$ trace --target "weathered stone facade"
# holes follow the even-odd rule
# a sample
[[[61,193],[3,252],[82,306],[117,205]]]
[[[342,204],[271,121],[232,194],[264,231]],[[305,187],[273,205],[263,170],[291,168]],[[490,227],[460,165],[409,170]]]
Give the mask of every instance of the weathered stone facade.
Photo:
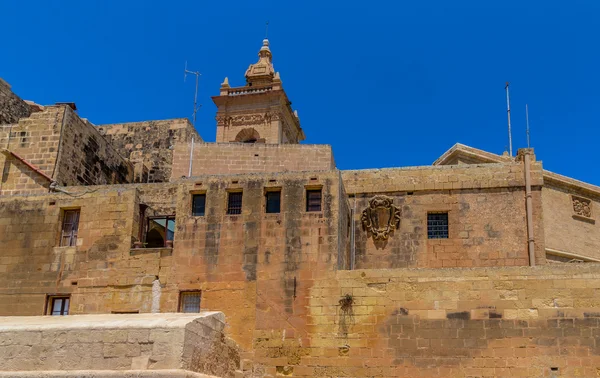
[[[261,377],[436,377],[595,376],[600,365],[600,303],[596,294],[600,281],[600,260],[600,226],[597,222],[600,188],[546,171],[530,149],[521,149],[517,158],[497,155],[457,144],[430,166],[338,171],[330,146],[297,144],[304,136],[271,63],[272,56],[267,42],[259,53],[259,62],[250,66],[245,87],[230,88],[226,79],[217,97],[217,143],[204,142],[186,119],[94,126],[65,105],[49,106],[0,129],[4,170],[0,192],[0,316],[41,316],[52,312],[53,298],[69,298],[68,315],[124,313],[172,313],[186,311],[185,295],[195,295],[198,302],[194,310],[221,311],[227,319],[223,332],[240,346],[239,356],[221,339],[190,341],[191,345],[213,345],[227,371],[200,370],[174,360],[161,366],[179,376],[202,373],[226,376]],[[132,358],[155,360],[152,353],[129,355],[148,347],[145,341],[129,340],[126,345],[103,347],[113,355],[100,354],[97,346],[85,345],[97,358],[74,368],[89,371],[133,368]],[[22,359],[22,369],[6,358],[0,369],[45,371],[56,368],[37,361],[38,356],[52,357],[56,351],[42,342],[4,343],[0,335],[0,350]],[[93,345],[94,330],[83,327],[65,346],[66,350],[86,339]],[[65,229],[72,226],[71,213],[77,212],[76,236],[71,233],[65,246]],[[168,343],[182,338],[174,335],[162,340]]]

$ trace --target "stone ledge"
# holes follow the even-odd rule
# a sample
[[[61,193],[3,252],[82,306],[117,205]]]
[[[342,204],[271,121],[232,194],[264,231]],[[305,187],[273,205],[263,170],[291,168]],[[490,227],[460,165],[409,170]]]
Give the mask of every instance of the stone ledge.
[[[219,312],[202,312],[194,314],[172,313],[115,314],[71,315],[62,317],[54,316],[22,316],[0,317],[0,332],[60,330],[79,329],[91,330],[106,329],[134,329],[171,328],[184,328],[186,324],[190,323],[197,319],[204,318],[214,318],[224,323],[225,319],[223,314]]]
[[[128,370],[124,371],[108,370],[83,370],[61,371],[16,371],[0,372],[0,378],[67,378],[71,377],[76,378],[111,378],[115,377],[130,378],[167,378],[171,377],[190,378],[219,378],[219,377],[207,375],[180,369],[167,369],[163,370]]]

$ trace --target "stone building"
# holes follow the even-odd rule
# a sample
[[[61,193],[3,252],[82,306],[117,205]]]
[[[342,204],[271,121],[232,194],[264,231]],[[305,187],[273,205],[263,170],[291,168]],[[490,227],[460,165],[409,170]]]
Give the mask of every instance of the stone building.
[[[600,188],[545,170],[531,149],[520,149],[517,156],[496,155],[457,143],[429,166],[344,171],[337,169],[330,145],[299,144],[306,138],[273,64],[268,40],[264,40],[256,63],[247,68],[245,86],[231,87],[226,77],[213,101],[217,106],[217,142],[204,142],[187,119],[96,125],[80,117],[73,102],[44,106],[21,100],[0,80],[0,316],[0,376],[77,375],[76,371],[95,372],[96,376],[123,376],[128,369],[141,376],[199,376],[390,377],[436,377],[595,376],[600,368],[600,266],[600,225],[596,224]],[[69,315],[60,321],[50,315]]]

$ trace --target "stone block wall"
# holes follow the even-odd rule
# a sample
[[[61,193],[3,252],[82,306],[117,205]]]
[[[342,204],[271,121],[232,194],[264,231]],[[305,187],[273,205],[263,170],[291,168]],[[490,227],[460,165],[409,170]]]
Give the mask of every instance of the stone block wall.
[[[552,180],[556,175],[546,178],[546,182],[542,192],[542,196],[544,216],[544,224],[546,239],[546,247],[549,255],[563,254],[565,253],[574,255],[563,261],[568,261],[579,256],[593,258],[600,261],[600,188],[589,185],[582,185],[574,180],[559,176],[560,180]],[[584,206],[578,210],[578,203]]]
[[[192,176],[211,174],[230,174],[317,171],[327,171],[335,168],[335,163],[330,145],[307,145],[287,144],[283,145],[254,143],[255,144],[235,143],[202,143],[194,145],[192,168]],[[176,144],[173,159],[173,168],[171,179],[175,180],[183,176],[188,176],[190,160],[190,144]]]
[[[478,165],[421,167],[416,168],[351,171],[343,171],[344,186],[351,195],[350,206],[354,211],[354,242],[351,248],[357,269],[370,269],[412,267],[499,266],[528,265],[527,232],[523,166],[519,163]],[[362,213],[369,205],[369,201],[377,195],[383,195],[390,198],[401,213],[400,225],[387,240],[377,241],[364,229],[361,220]],[[533,183],[533,209],[534,235],[536,243],[536,260],[539,265],[545,263],[543,218],[541,194],[541,165],[534,164],[532,173]],[[427,233],[427,215],[436,212],[448,212],[448,239],[429,239]]]
[[[31,113],[29,105],[15,94],[11,90],[11,86],[0,77],[0,125],[17,123],[20,118],[28,117]]]
[[[146,277],[143,268],[125,265],[131,271],[137,269],[137,274],[122,274],[131,277],[129,281],[112,282],[108,280],[118,273],[111,269],[114,263],[123,259],[129,254],[132,235],[134,205],[136,197],[136,191],[121,191],[113,189],[102,191],[98,188],[86,194],[86,188],[81,188],[74,198],[65,194],[52,194],[24,197],[0,197],[0,243],[2,251],[0,255],[0,315],[41,315],[45,313],[46,295],[69,294],[77,290],[84,290],[93,283],[97,286],[102,282],[129,287],[134,283],[141,284],[148,282],[149,288],[156,276]],[[76,246],[60,247],[60,233],[64,210],[80,209],[79,228]],[[98,304],[85,295],[72,298],[71,308],[74,313],[89,313],[98,312]],[[141,291],[137,287],[133,292]],[[93,286],[89,291],[95,291]]]
[[[69,107],[65,107],[65,119],[63,123],[62,139],[60,149],[56,180],[62,185],[98,185],[128,183],[133,182],[134,176],[134,166],[126,160],[127,156],[120,155],[119,150],[106,140],[94,126],[83,120]]]
[[[290,337],[278,329],[256,332],[253,364],[244,365],[247,374],[259,376],[338,377],[594,377],[600,366],[600,349],[598,343],[600,328],[600,303],[596,294],[600,284],[600,266],[596,264],[529,267],[377,270],[339,271],[327,278],[313,281],[309,291],[306,335]]]
[[[77,370],[91,374],[103,371],[149,370],[161,371],[172,369],[209,374],[220,377],[233,377],[240,364],[238,347],[223,335],[225,317],[221,312],[195,314],[89,315],[66,317],[0,317],[0,371],[36,371]]]
[[[167,182],[172,177],[173,151],[176,145],[181,144],[187,146],[191,143],[191,139],[194,138],[195,143],[201,143],[202,139],[191,124],[189,119],[177,119],[104,125],[96,127],[100,132],[120,154],[134,162],[141,162],[137,165],[136,176],[138,176],[138,182]],[[144,166],[148,172],[144,174]]]
[[[46,106],[43,111],[34,113],[29,117],[20,119],[17,124],[0,127],[0,148],[6,149],[0,156],[0,164],[3,170],[0,185],[0,195],[44,193],[48,191],[51,178],[61,185],[91,185],[133,182],[133,166],[122,158],[112,146],[88,123],[84,121],[67,105]],[[41,171],[43,175],[34,170],[10,153],[13,152]]]
[[[66,107],[52,106],[46,108],[44,112],[33,113],[29,118],[21,118],[16,124],[0,127],[0,148],[14,152],[35,166],[47,176],[51,178],[55,178],[60,139],[60,132]],[[8,153],[4,152],[0,156],[0,163],[3,170],[0,185],[0,195],[40,193],[47,192],[50,181]]]

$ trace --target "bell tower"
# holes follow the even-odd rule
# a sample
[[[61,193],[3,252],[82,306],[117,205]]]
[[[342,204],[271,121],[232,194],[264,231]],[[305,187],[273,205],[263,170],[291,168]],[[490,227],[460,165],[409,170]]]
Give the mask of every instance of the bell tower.
[[[216,143],[236,142],[243,143],[296,144],[306,138],[301,127],[297,112],[292,110],[290,102],[283,88],[279,73],[274,70],[268,39],[264,39],[263,44],[258,54],[259,58],[257,63],[251,64],[245,73],[246,85],[241,87],[231,87],[226,77],[220,88],[220,95],[212,97],[217,109],[217,132]]]

